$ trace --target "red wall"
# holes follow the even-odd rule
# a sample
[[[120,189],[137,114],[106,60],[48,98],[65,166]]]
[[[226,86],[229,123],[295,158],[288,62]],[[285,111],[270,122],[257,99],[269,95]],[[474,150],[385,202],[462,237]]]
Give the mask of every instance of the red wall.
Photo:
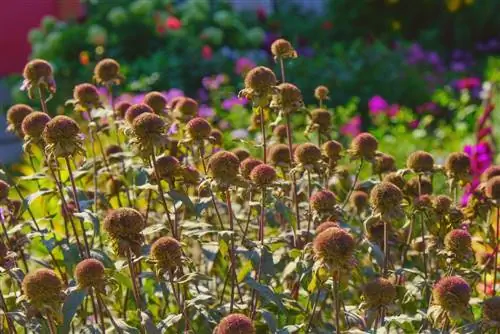
[[[78,0],[0,0],[1,4],[0,13],[0,76],[8,74],[22,71],[24,65],[28,59],[30,52],[30,46],[28,42],[28,32],[33,28],[39,26],[41,19],[46,15],[52,15],[64,19],[77,17],[81,11],[80,5]]]

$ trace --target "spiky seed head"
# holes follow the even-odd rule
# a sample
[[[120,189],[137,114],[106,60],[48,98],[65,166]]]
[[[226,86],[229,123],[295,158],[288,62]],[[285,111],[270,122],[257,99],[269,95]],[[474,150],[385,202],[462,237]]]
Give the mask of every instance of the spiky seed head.
[[[123,81],[123,77],[120,73],[120,64],[116,60],[109,58],[105,58],[97,63],[94,69],[94,79],[97,84],[108,85],[115,84],[119,84]]]
[[[181,245],[176,239],[166,236],[168,237],[162,237],[158,239],[152,244],[150,252],[150,257],[156,262],[157,266],[163,270],[167,271],[171,271],[176,269],[182,266],[182,250]]]
[[[212,129],[212,128],[208,121],[203,118],[199,117],[196,117],[192,119],[186,124],[186,130],[191,138],[195,140],[201,140],[208,139],[211,133]]]
[[[248,71],[245,77],[244,83],[246,88],[248,88],[254,91],[259,95],[261,95],[271,92],[272,87],[276,86],[277,80],[275,75],[273,71],[266,67],[258,66]]]
[[[198,113],[199,107],[198,102],[191,98],[187,97],[183,97],[176,101],[175,105],[174,110],[182,115],[190,117],[195,117]]]
[[[446,250],[447,250],[456,255],[460,257],[467,254],[471,250],[471,246],[472,242],[471,236],[468,231],[460,229],[454,229],[447,233],[444,240]]]
[[[29,106],[24,104],[15,104],[9,108],[7,112],[7,117],[6,115],[8,125],[7,130],[14,132],[19,136],[22,137],[24,134],[22,127],[22,123],[25,118],[32,113],[33,113],[33,109]]]
[[[2,180],[0,180],[0,202],[2,202],[8,199],[9,192],[10,188],[10,185],[6,182]]]
[[[351,234],[340,228],[334,227],[330,227],[316,236],[313,242],[313,246],[314,252],[317,258],[330,265],[344,267],[347,263],[351,261],[356,245],[355,241]]]
[[[369,160],[373,159],[378,148],[378,141],[374,136],[367,132],[358,134],[352,141],[349,151],[350,154],[353,158]]]
[[[263,187],[271,185],[276,179],[276,172],[274,168],[271,166],[263,163],[256,166],[252,170],[250,174],[250,179],[257,185],[261,187]]]
[[[353,191],[351,196],[350,199],[350,203],[352,208],[356,209],[357,212],[362,212],[368,206],[369,202],[369,197],[367,193],[363,191],[358,190],[354,190],[356,191]]]
[[[159,92],[154,91],[146,94],[143,102],[152,108],[154,112],[158,114],[162,114],[163,113],[165,109],[167,104],[167,100],[163,94]]]
[[[398,188],[403,189],[405,188],[406,183],[405,179],[398,173],[396,172],[392,172],[384,176],[383,181],[391,183],[398,187]]]
[[[396,288],[391,281],[385,278],[381,277],[377,277],[368,282],[363,288],[363,295],[368,306],[372,308],[377,308],[383,306],[388,306],[393,302],[396,297]]]
[[[303,143],[298,146],[295,151],[295,159],[299,162],[304,165],[308,165],[317,163],[321,158],[321,151],[317,145],[310,143]]]
[[[413,203],[415,208],[418,209],[429,209],[433,207],[433,201],[434,199],[430,196],[432,195],[425,194],[415,198]]]
[[[82,288],[87,288],[94,287],[100,289],[104,283],[105,277],[105,268],[102,262],[96,259],[90,258],[83,260],[77,264],[75,268],[74,275],[78,284]]]
[[[72,139],[80,134],[80,129],[78,123],[71,118],[63,115],[60,115],[55,117],[47,123],[44,129],[43,134],[44,140],[48,143],[54,143],[61,142],[65,140]]]
[[[160,178],[165,179],[171,179],[176,175],[179,170],[180,166],[180,163],[178,159],[172,156],[162,156],[158,158],[157,157],[156,164],[157,170],[160,177]]]
[[[319,212],[327,211],[331,211],[333,210],[335,205],[336,205],[336,198],[334,193],[328,190],[320,190],[312,195],[309,200],[311,204],[312,209]]]
[[[124,101],[120,102],[115,106],[115,108],[116,114],[119,119],[124,119],[127,111],[130,108],[132,104],[128,102]]]
[[[99,107],[101,104],[98,90],[94,85],[87,83],[83,83],[75,86],[73,92],[73,97],[81,107],[86,109],[86,110]]]
[[[37,139],[41,137],[43,133],[45,127],[47,123],[51,120],[50,116],[42,112],[33,112],[26,117],[22,122],[22,130],[24,134],[32,138],[36,138]]]
[[[445,311],[452,312],[460,312],[467,308],[471,294],[471,289],[468,283],[460,276],[449,276],[441,279],[434,285],[433,292],[433,298],[436,304],[440,305]]]
[[[39,269],[29,272],[24,278],[22,284],[22,289],[31,304],[38,309],[42,309],[48,306],[57,305],[60,303],[61,299],[63,285],[61,280],[54,271],[43,268],[44,269]]]
[[[378,184],[371,190],[370,197],[370,202],[373,207],[378,211],[382,213],[387,212],[391,210],[395,207],[400,205],[403,199],[403,195],[401,191],[398,187],[393,184],[388,182],[383,181]]]
[[[233,313],[225,317],[220,321],[215,330],[213,334],[255,334],[256,331],[251,319],[246,316],[242,314]]]
[[[438,214],[443,214],[448,213],[450,209],[453,202],[453,201],[449,196],[443,195],[438,195],[433,198],[433,206],[435,210]]]
[[[143,217],[140,212],[132,208],[119,208],[112,211],[106,215],[103,226],[105,231],[113,237],[119,238],[128,236],[132,234],[139,234],[145,227],[145,222]]]
[[[343,149],[343,145],[337,141],[333,140],[331,140],[324,143],[323,144],[321,148],[322,153],[329,159],[332,160],[339,160],[341,157],[341,153]]]
[[[460,152],[454,152],[449,155],[446,161],[444,166],[446,172],[449,177],[460,180],[466,180],[470,173],[470,164],[471,164],[469,156],[464,153]]]
[[[303,105],[303,99],[302,94],[299,88],[293,84],[287,83],[283,83],[279,85],[278,84],[277,88],[279,92],[279,104],[282,109],[289,111],[294,111],[300,109]]]
[[[395,171],[396,170],[396,166],[395,159],[391,155],[385,154],[381,154],[375,157],[373,165],[373,170],[374,174],[383,174]]]
[[[410,154],[407,160],[407,167],[417,173],[421,173],[432,172],[434,168],[434,159],[430,153],[423,151],[417,151]]]
[[[215,145],[222,146],[223,144],[223,139],[224,137],[222,132],[218,129],[212,129],[210,136],[212,138],[214,146]]]
[[[486,184],[485,191],[486,196],[491,199],[496,200],[500,200],[500,176],[496,176],[489,179]]]
[[[276,39],[271,45],[271,52],[273,55],[275,59],[297,58],[295,57],[299,56],[289,41],[284,39]]]
[[[324,100],[329,99],[329,90],[326,86],[322,85],[318,86],[317,86],[314,91],[314,97],[318,100]]]
[[[125,120],[130,124],[132,124],[137,117],[145,113],[153,113],[153,109],[149,106],[146,104],[134,104],[129,107],[125,113]]]
[[[226,151],[219,151],[211,156],[208,163],[208,167],[213,177],[217,179],[228,179],[234,178],[238,175],[239,167],[240,163],[238,157],[234,153]]]
[[[316,125],[317,125],[320,132],[326,132],[330,130],[331,126],[332,117],[330,112],[328,110],[319,108],[318,109],[314,109],[311,113],[311,121]]]
[[[48,79],[53,77],[53,69],[50,63],[44,60],[40,59],[34,59],[27,63],[24,68],[23,73],[23,77],[27,80],[36,84],[40,82]]]
[[[483,318],[487,320],[492,321],[500,322],[500,296],[494,296],[483,301]]]
[[[406,195],[413,198],[417,198],[422,195],[428,194],[428,195],[432,194],[433,190],[433,186],[431,181],[429,178],[425,177],[421,177],[420,182],[420,194],[419,191],[419,179],[416,175],[409,180],[407,181],[405,186],[404,191]]]
[[[481,177],[481,181],[483,182],[487,182],[490,179],[496,176],[500,176],[500,166],[498,165],[494,165],[489,167],[482,173]]]
[[[241,174],[244,178],[249,179],[252,171],[255,167],[263,163],[261,160],[250,157],[248,157],[240,163],[240,170]]]
[[[245,160],[246,158],[250,157],[250,152],[247,150],[243,148],[236,148],[232,150],[232,154],[233,153],[237,156],[240,161],[241,162]]]
[[[163,119],[157,115],[153,113],[143,113],[136,117],[133,122],[132,127],[134,131],[134,134],[141,138],[147,138],[155,134],[162,134],[165,130],[165,123]]]
[[[317,235],[325,231],[329,228],[335,227],[336,228],[340,228],[340,226],[338,222],[334,221],[325,221],[317,226],[315,230],[315,234]]]
[[[287,145],[283,144],[274,144],[276,145],[272,145],[269,149],[269,160],[272,165],[288,166],[290,162],[290,153],[289,148]]]
[[[286,125],[282,124],[276,126],[273,131],[273,135],[277,138],[279,142],[282,142],[286,140],[287,136],[287,129]]]

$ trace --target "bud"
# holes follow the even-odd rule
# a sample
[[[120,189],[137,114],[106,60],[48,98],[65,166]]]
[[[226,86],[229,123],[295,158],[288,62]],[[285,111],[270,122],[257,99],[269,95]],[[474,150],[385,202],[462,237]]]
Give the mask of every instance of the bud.
[[[287,130],[286,125],[282,124],[276,126],[273,131],[273,135],[277,140],[277,141],[281,143],[285,141],[287,138]]]
[[[500,176],[500,166],[496,165],[488,167],[481,175],[481,180],[482,182],[486,182],[490,179],[496,176]]]
[[[271,107],[277,108],[282,110],[286,113],[297,111],[304,106],[301,90],[294,85],[289,83],[283,83],[277,86],[278,93],[274,95],[272,100]]]
[[[236,148],[232,150],[232,154],[233,152],[238,158],[240,162],[241,162],[250,157],[250,153],[245,149],[241,148]]]
[[[375,211],[383,216],[389,221],[393,219],[399,219],[403,215],[401,205],[403,199],[403,195],[400,189],[396,186],[394,184],[382,181],[378,184],[371,190],[370,197],[370,202]]]
[[[395,159],[391,156],[387,154],[379,154],[381,155],[376,156],[372,166],[374,175],[375,174],[383,174],[395,171],[396,169]]]
[[[50,116],[42,112],[33,112],[24,119],[22,123],[22,131],[24,135],[30,138],[36,139],[40,139],[47,123],[51,120]]]
[[[330,228],[334,227],[336,228],[340,228],[340,226],[338,222],[334,221],[325,221],[316,227],[315,234],[318,235],[324,231],[325,231]]]
[[[434,302],[442,307],[446,311],[454,313],[462,313],[467,309],[471,294],[471,290],[469,284],[462,278],[458,276],[450,276],[443,278],[436,283],[433,289],[433,296]]]
[[[461,152],[454,152],[449,155],[445,163],[445,170],[448,177],[455,180],[460,181],[467,182],[470,177],[470,158],[465,154]]]
[[[131,103],[124,101],[120,102],[115,106],[116,115],[118,119],[124,119],[127,111],[131,105]]]
[[[489,179],[486,184],[485,191],[486,196],[491,199],[496,201],[500,200],[500,176],[496,176]]]
[[[88,83],[84,83],[75,86],[73,92],[73,98],[75,102],[75,110],[85,112],[90,112],[90,110],[95,109],[102,107],[102,105],[97,88],[93,85]]]
[[[396,172],[392,172],[383,177],[383,181],[386,182],[391,183],[398,187],[400,189],[404,189],[406,184],[406,182],[404,178],[399,174]]]
[[[251,157],[244,159],[240,164],[240,168],[241,174],[244,178],[249,179],[252,171],[255,167],[263,163],[262,161]]]
[[[321,101],[329,99],[329,90],[326,86],[320,85],[321,86],[317,86],[314,91],[314,96],[317,100]]]
[[[324,143],[321,148],[322,153],[329,159],[332,160],[336,161],[340,159],[343,148],[342,144],[337,141],[333,140],[331,140]]]
[[[137,117],[145,113],[153,113],[153,109],[147,105],[145,104],[134,104],[129,107],[126,112],[124,117],[126,121],[130,124],[132,124]]]
[[[347,232],[341,228],[331,227],[322,232],[316,236],[313,242],[313,247],[316,258],[318,259],[332,268],[341,271],[345,271],[350,269],[353,263],[353,256],[356,244],[354,238]]]
[[[276,145],[272,145],[269,149],[269,160],[272,165],[278,166],[282,167],[289,166],[290,162],[290,153],[289,148],[287,145],[283,144],[274,144]]]
[[[146,226],[143,216],[136,210],[131,208],[130,208],[119,208],[108,213],[104,220],[103,226],[104,230],[108,233],[111,239],[113,248],[116,253],[121,256],[124,256],[128,250],[137,255],[140,254],[141,245],[144,239],[141,232]]]
[[[446,250],[454,254],[458,258],[462,258],[470,254],[471,250],[471,243],[472,245],[471,235],[466,230],[456,229],[449,232],[445,237],[444,241]]]
[[[331,127],[332,118],[330,113],[328,110],[324,109],[314,109],[311,113],[311,121],[317,128],[321,133],[327,133],[330,131]]]
[[[56,89],[55,81],[53,75],[53,70],[51,65],[47,61],[40,59],[34,59],[26,64],[23,71],[24,82],[21,88],[22,90],[27,89],[29,98],[32,99],[34,98],[38,89],[39,89],[43,92],[47,92],[51,94],[55,93]]]
[[[223,144],[223,136],[222,132],[218,129],[212,129],[210,135],[213,145],[222,146]]]
[[[99,291],[104,292],[105,276],[105,270],[104,266],[101,261],[96,259],[90,258],[84,260],[80,262],[76,265],[74,275],[78,284],[78,288],[95,288]]]
[[[254,104],[262,107],[267,106],[270,98],[275,88],[277,81],[276,77],[273,71],[266,67],[260,66],[254,68],[247,72],[244,83],[245,87],[240,93],[240,95],[254,102]]]
[[[62,301],[63,287],[61,279],[51,270],[43,268],[44,269],[39,269],[29,272],[24,278],[22,284],[22,290],[25,295],[32,306],[39,310],[49,309],[53,312],[59,311]]]
[[[331,211],[333,210],[336,204],[336,198],[334,193],[328,190],[320,190],[312,195],[309,200],[312,208],[313,209],[318,212]]]
[[[172,156],[163,156],[156,159],[156,167],[160,178],[165,179],[173,179],[178,172],[180,167],[180,163],[178,159]]]

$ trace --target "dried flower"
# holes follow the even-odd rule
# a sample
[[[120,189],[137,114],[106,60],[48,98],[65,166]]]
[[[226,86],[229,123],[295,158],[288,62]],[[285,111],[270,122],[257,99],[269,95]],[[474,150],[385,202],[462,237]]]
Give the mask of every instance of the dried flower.
[[[24,137],[24,133],[22,127],[22,122],[29,114],[33,113],[33,109],[29,106],[24,104],[16,104],[9,108],[7,112],[7,131],[13,132],[17,135],[22,138]]]
[[[60,115],[55,117],[46,124],[43,133],[43,138],[46,144],[45,149],[49,157],[66,157],[74,155],[78,153],[84,153],[82,141],[80,134],[79,124],[69,117],[62,115]]]
[[[296,160],[303,165],[313,165],[317,163],[321,158],[321,151],[318,146],[311,143],[303,143],[298,146],[295,151],[294,154]]]
[[[157,171],[161,179],[171,180],[172,179],[179,173],[180,165],[180,163],[178,159],[172,156],[162,156],[158,158],[157,157],[156,164]]]
[[[151,107],[155,113],[160,114],[162,114],[166,108],[167,102],[166,98],[163,94],[159,92],[153,91],[145,95],[144,99],[144,103]]]
[[[223,144],[223,139],[224,137],[222,132],[218,129],[212,129],[211,134],[210,132],[210,137],[213,145],[222,146]]]
[[[352,193],[349,201],[351,205],[351,207],[355,209],[358,214],[362,212],[368,207],[369,201],[369,197],[367,193],[363,191],[357,190],[356,190],[352,192]]]
[[[416,173],[428,173],[433,171],[434,167],[434,160],[431,154],[424,151],[418,151],[411,153],[407,160],[407,167],[412,170]]]
[[[212,128],[208,121],[201,117],[197,117],[190,120],[186,125],[186,130],[191,139],[198,141],[204,140],[209,138],[212,130]]]
[[[266,164],[263,164],[263,163],[258,165],[253,168],[250,174],[250,178],[257,186],[261,187],[265,187],[270,185],[275,181],[276,177],[276,172],[274,168]]]
[[[116,60],[109,58],[105,58],[107,59],[103,59],[97,63],[94,69],[94,80],[97,84],[106,86],[117,85],[121,84],[124,80],[124,78],[120,72],[120,64]]]
[[[485,191],[486,196],[489,198],[497,201],[500,200],[500,176],[496,176],[489,179],[486,184]]]
[[[316,236],[313,242],[313,247],[316,258],[328,266],[333,270],[343,272],[349,272],[353,264],[353,256],[356,244],[354,239],[351,234],[340,228],[334,227],[330,227]]]
[[[244,178],[249,179],[252,171],[255,167],[263,163],[261,160],[250,157],[243,160],[240,164],[240,168],[241,174]]]
[[[109,235],[111,239],[113,248],[116,253],[121,256],[124,256],[127,252],[129,250],[138,256],[140,252],[141,245],[144,239],[141,232],[146,226],[143,216],[136,210],[131,208],[119,208],[108,213],[104,220],[103,228]]]
[[[51,119],[50,116],[42,112],[33,112],[25,118],[22,123],[22,131],[25,135],[25,139],[27,140],[31,139],[39,141],[40,140],[46,125]]]
[[[381,277],[377,277],[367,283],[363,288],[363,294],[366,304],[371,308],[377,308],[391,304],[396,297],[396,289],[394,285],[388,279]]]
[[[294,112],[302,108],[304,105],[301,90],[294,85],[289,83],[282,83],[276,87],[277,89],[277,93],[273,95],[273,98],[270,106],[281,110],[285,113],[289,113]]]
[[[444,214],[448,213],[450,209],[453,202],[453,201],[449,196],[443,195],[437,195],[433,200],[433,206],[437,214]]]
[[[341,153],[343,149],[343,148],[342,144],[337,141],[333,140],[331,140],[326,142],[321,146],[321,150],[324,156],[325,155],[329,160],[337,162],[341,157]]]
[[[197,102],[193,99],[188,97],[180,97],[173,105],[174,113],[178,119],[186,121],[190,119],[198,114],[199,106]]]
[[[404,214],[402,210],[401,205],[403,199],[403,195],[401,191],[398,187],[391,183],[382,181],[373,188],[370,194],[370,202],[375,212],[381,214],[384,220],[391,221],[400,219]]]
[[[378,142],[376,138],[372,135],[368,133],[360,133],[352,140],[350,149],[348,151],[352,158],[353,159],[359,159],[372,160],[375,156],[376,152],[378,148]]]
[[[323,134],[328,134],[331,130],[331,123],[332,119],[331,114],[328,110],[319,108],[318,109],[314,109],[311,113],[311,117],[312,127],[313,128]]]
[[[47,310],[49,312],[53,314],[59,314],[62,301],[63,293],[62,289],[63,287],[61,279],[51,270],[43,268],[28,273],[24,278],[22,284],[22,289],[26,297],[32,306],[41,311]]]
[[[314,96],[317,100],[321,102],[321,101],[329,99],[329,90],[326,86],[320,85],[321,86],[317,86],[314,91]]]
[[[264,107],[268,105],[272,94],[275,92],[276,88],[275,88],[277,81],[276,77],[273,71],[266,67],[260,66],[252,69],[246,74],[245,79],[245,88],[241,91],[239,95],[253,101],[255,106]]]
[[[405,188],[406,183],[405,179],[398,173],[396,172],[392,172],[383,177],[383,181],[391,183],[398,187],[398,188],[403,189]]]
[[[137,117],[145,113],[153,113],[153,109],[147,105],[145,104],[134,104],[129,107],[125,113],[124,119],[130,124],[132,124]]]
[[[338,222],[334,221],[325,221],[316,227],[315,232],[316,236],[317,235],[328,229],[333,227],[338,228],[340,228],[340,226]]]
[[[500,296],[494,296],[483,301],[483,318],[490,321],[500,322]]]
[[[118,119],[124,119],[127,111],[131,106],[132,104],[128,102],[124,101],[120,102],[115,106],[116,115]]]
[[[234,179],[238,175],[239,167],[240,163],[238,157],[234,153],[226,151],[219,151],[211,156],[208,163],[208,167],[211,172],[212,176],[217,179]]]
[[[471,236],[466,230],[458,229],[454,229],[449,232],[445,237],[444,242],[446,250],[454,254],[458,258],[462,258],[470,254],[472,241]]]
[[[276,144],[269,147],[268,156],[269,154],[269,160],[271,164],[277,166],[281,167],[285,167],[289,166],[290,162],[290,154],[289,147],[285,144]]]
[[[311,205],[312,209],[319,212],[324,212],[328,211],[331,212],[334,208],[336,204],[336,198],[334,193],[328,190],[320,190],[312,195],[309,200]]]
[[[182,251],[181,244],[175,239],[171,237],[161,237],[154,242],[151,247],[150,254],[151,260],[153,260],[160,272],[172,272],[176,269],[182,266]]]
[[[496,176],[500,176],[500,166],[496,165],[494,165],[489,167],[482,173],[481,178],[482,182],[486,182],[490,179]]]
[[[440,305],[444,310],[453,314],[459,314],[464,313],[468,306],[471,294],[471,289],[468,283],[462,278],[458,276],[451,276],[443,278],[436,283],[433,289],[433,298],[436,304]]]
[[[101,108],[102,106],[97,88],[93,85],[88,83],[82,83],[74,87],[73,94],[73,100],[71,101],[75,106],[75,111],[85,112],[89,112],[93,109]]]
[[[24,79],[23,84],[21,88],[22,90],[27,89],[29,98],[34,100],[35,93],[39,88],[41,93],[43,94],[47,92],[50,94],[54,94],[56,90],[56,86],[55,81],[53,75],[53,70],[51,65],[47,61],[40,59],[34,59],[26,64],[23,71],[23,75]]]
[[[467,183],[471,178],[470,171],[471,162],[469,157],[465,153],[459,152],[455,152],[450,154],[447,159],[444,166],[447,176],[452,179],[463,183]]]
[[[87,288],[94,288],[100,292],[104,292],[105,278],[105,268],[102,262],[96,259],[91,258],[85,259],[78,263],[75,268],[74,275],[78,284],[78,287],[82,289]]]
[[[282,124],[280,124],[275,127],[273,131],[273,135],[277,140],[279,143],[283,143],[287,138],[287,129],[286,125]]]
[[[298,54],[297,53],[293,47],[290,42],[284,39],[276,39],[271,45],[271,52],[275,60],[277,61],[280,59],[293,58],[297,58]]]
[[[234,313],[227,316],[222,319],[214,330],[214,334],[255,334],[256,331],[251,319],[244,315]]]
[[[431,182],[429,178],[423,177],[421,177],[419,182],[419,178],[415,176],[408,180],[405,186],[404,191],[406,195],[412,198],[417,198],[422,195],[428,194],[432,194],[433,190],[433,187]]]
[[[241,162],[250,157],[250,152],[247,150],[243,148],[236,148],[232,150],[232,154],[233,153],[237,156],[240,161]]]
[[[135,118],[132,124],[132,131],[125,132],[131,135],[130,143],[134,146],[136,152],[143,158],[149,158],[153,153],[155,148],[163,146],[166,141],[166,126],[164,120],[154,113],[143,113]]]
[[[395,171],[396,169],[395,158],[387,154],[382,153],[382,154],[377,155],[374,160],[372,166],[374,175],[375,174],[383,174]]]

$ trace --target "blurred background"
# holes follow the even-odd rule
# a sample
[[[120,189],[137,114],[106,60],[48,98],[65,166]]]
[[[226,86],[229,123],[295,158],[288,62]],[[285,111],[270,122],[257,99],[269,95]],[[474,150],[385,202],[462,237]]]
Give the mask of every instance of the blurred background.
[[[31,58],[44,58],[54,65],[58,93],[48,102],[51,113],[65,113],[64,101],[70,98],[74,84],[92,81],[92,70],[96,62],[105,57],[112,57],[119,61],[127,80],[118,93],[129,99],[140,98],[143,91],[158,90],[171,97],[180,94],[193,96],[208,108],[213,105],[215,89],[221,108],[226,109],[246,104],[233,95],[241,88],[245,72],[257,64],[276,68],[268,47],[279,36],[290,40],[300,56],[287,64],[288,79],[302,89],[306,102],[313,102],[313,89],[320,83],[330,88],[331,106],[356,104],[356,114],[344,130],[348,133],[370,129],[375,125],[371,116],[382,110],[390,116],[404,107],[408,110],[408,122],[419,122],[426,112],[432,112],[436,118],[452,122],[453,115],[439,104],[444,92],[467,89],[472,97],[479,97],[482,81],[498,75],[500,48],[500,0],[227,0],[86,0],[3,0],[0,16],[0,161],[6,163],[15,161],[21,149],[20,142],[13,136],[5,133],[5,112],[12,103],[29,103],[25,93],[20,91],[23,65]]]

